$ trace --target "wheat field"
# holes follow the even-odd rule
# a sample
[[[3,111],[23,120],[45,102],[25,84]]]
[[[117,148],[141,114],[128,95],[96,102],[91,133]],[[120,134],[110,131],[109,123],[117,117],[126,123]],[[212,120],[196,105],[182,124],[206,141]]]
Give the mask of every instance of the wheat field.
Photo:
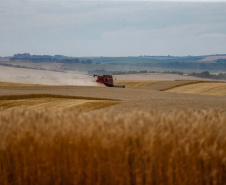
[[[215,95],[222,96],[226,96],[226,83],[214,82],[205,82],[207,83],[201,82],[203,83],[196,83],[185,85],[180,86],[178,87],[174,87],[167,90],[169,92],[186,93],[200,94]]]
[[[225,185],[226,173],[226,115],[213,110],[203,111],[190,110],[173,112],[167,114],[156,111],[144,112],[135,112],[128,114],[120,114],[114,115],[106,113],[87,113],[85,114],[72,111],[61,111],[57,113],[32,111],[28,110],[24,111],[15,109],[4,114],[0,114],[0,185],[28,185],[32,184],[45,185],[81,185],[103,185],[154,185],[158,184],[177,185]]]
[[[88,87],[70,86],[27,86],[11,84],[0,86],[0,185],[28,185],[32,184],[43,185],[96,185],[191,185],[225,185],[226,173],[226,96],[212,96],[200,94],[173,93],[160,90],[172,87],[177,88],[200,84],[209,84],[190,81],[180,81],[164,82],[148,81],[144,82],[138,81],[118,81],[129,88]],[[214,86],[214,90],[220,92],[219,87]]]

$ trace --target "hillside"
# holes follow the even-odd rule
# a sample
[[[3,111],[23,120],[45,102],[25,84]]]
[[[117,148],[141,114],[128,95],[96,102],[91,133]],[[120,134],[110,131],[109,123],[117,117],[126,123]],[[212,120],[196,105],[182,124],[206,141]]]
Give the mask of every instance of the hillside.
[[[200,94],[215,95],[222,96],[226,96],[226,83],[214,82],[206,82],[204,83],[196,83],[192,84],[184,85],[177,87],[166,90],[169,92],[184,93]]]

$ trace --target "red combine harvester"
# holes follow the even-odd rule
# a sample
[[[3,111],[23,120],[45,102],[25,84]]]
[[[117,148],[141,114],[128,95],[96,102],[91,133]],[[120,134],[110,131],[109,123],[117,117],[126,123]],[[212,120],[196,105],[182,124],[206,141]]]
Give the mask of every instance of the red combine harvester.
[[[125,87],[123,84],[122,86],[118,85],[114,85],[113,83],[113,79],[112,75],[104,75],[102,76],[94,74],[93,77],[97,77],[97,78],[96,82],[99,83],[101,83],[107,86],[108,87],[114,87],[125,88]]]

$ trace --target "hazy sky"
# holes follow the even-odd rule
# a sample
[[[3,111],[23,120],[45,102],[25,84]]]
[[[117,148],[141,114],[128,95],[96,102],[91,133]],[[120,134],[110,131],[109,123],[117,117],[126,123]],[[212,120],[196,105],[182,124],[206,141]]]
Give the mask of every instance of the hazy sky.
[[[215,54],[226,54],[226,1],[202,1],[194,2],[181,0],[168,2],[170,1],[114,1],[107,0],[103,1],[49,0],[0,0],[0,56],[10,56],[16,53],[45,54],[59,54],[71,56],[126,56],[149,55],[192,55]]]

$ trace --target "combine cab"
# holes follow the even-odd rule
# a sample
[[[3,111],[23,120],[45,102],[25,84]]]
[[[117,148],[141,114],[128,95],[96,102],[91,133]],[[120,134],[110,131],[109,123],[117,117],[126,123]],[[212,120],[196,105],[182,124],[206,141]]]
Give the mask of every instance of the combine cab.
[[[94,73],[93,77],[97,77],[97,78],[96,82],[99,83],[101,83],[107,86],[108,87],[114,87],[125,88],[125,87],[123,84],[122,86],[118,85],[114,85],[113,83],[113,79],[112,75],[102,75],[104,76],[95,75]]]

